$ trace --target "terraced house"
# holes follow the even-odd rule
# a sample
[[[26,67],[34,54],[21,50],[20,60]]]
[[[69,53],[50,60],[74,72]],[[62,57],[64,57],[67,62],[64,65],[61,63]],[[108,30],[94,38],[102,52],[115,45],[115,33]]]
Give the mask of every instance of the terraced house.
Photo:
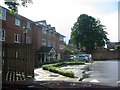
[[[5,8],[1,7],[0,8],[0,40],[2,43],[2,58],[3,66],[5,70],[4,74],[7,74],[9,70],[10,71],[20,74],[27,76],[25,77],[30,76],[34,77],[34,66],[37,64],[45,63],[49,63],[58,60],[63,60],[64,44],[64,37],[66,37],[62,35],[56,31],[55,27],[53,27],[49,24],[47,24],[46,20],[40,21],[35,22],[24,17],[18,14],[11,14],[10,11]],[[15,79],[16,81],[16,78]]]

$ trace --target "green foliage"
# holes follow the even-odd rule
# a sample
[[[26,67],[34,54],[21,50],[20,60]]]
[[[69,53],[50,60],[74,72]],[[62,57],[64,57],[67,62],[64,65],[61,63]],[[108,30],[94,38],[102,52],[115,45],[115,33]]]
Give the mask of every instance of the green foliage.
[[[48,70],[52,72],[61,74],[62,75],[70,77],[74,77],[74,73],[72,71],[66,70],[65,70],[58,67],[69,65],[77,65],[86,64],[83,62],[62,62],[53,64],[44,65],[41,67],[45,70]]]
[[[62,75],[70,77],[74,77],[74,73],[72,71],[60,69],[60,68],[52,66],[44,66],[42,67],[44,70],[48,70],[52,72],[61,74]]]
[[[23,5],[21,6],[27,7],[28,2],[29,3],[32,3],[32,0],[5,0],[5,4],[7,5],[11,12],[9,13],[14,14],[16,14],[18,11],[18,6]]]
[[[71,34],[71,38],[70,40],[71,42],[79,47],[84,47],[86,48],[86,52],[88,52],[89,53],[97,47],[103,47],[109,40],[106,35],[107,35],[107,32],[104,31],[105,27],[105,26],[102,25],[99,20],[97,20],[93,17],[89,16],[85,14],[83,14],[79,16],[77,20],[73,26],[71,30],[72,30]]]
[[[120,45],[118,45],[116,46],[115,47],[116,50],[120,50]]]

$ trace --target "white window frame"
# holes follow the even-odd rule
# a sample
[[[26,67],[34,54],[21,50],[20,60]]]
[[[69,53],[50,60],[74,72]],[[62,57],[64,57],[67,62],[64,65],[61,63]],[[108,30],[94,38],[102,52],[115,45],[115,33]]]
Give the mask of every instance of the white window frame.
[[[48,47],[51,47],[52,45],[52,43],[49,39],[48,41]]]
[[[46,28],[44,27],[42,27],[42,33],[44,34],[48,33],[46,31]]]
[[[16,43],[20,43],[20,34],[16,34],[15,32],[14,37],[14,42]],[[17,38],[16,39],[16,37],[17,37]]]
[[[53,46],[55,49],[55,42],[53,42]]]
[[[59,40],[63,41],[64,39],[62,35],[61,37],[60,35]]]
[[[60,44],[59,47],[60,50],[64,50],[64,45]]]
[[[20,26],[21,22],[20,23],[20,19],[16,18],[15,19],[15,25]]]
[[[5,41],[5,30],[4,29],[0,29],[0,41]]]
[[[31,23],[29,22],[27,22],[27,28],[31,29]]]
[[[46,45],[46,39],[42,39],[42,45]]]
[[[0,8],[0,19],[5,20],[6,20],[6,9],[5,9],[1,7]]]
[[[27,44],[31,44],[31,39],[28,35],[26,38],[26,42]]]

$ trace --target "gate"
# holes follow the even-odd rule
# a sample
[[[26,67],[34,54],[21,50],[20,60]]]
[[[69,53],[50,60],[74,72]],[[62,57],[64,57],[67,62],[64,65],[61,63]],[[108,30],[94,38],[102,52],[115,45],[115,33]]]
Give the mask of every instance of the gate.
[[[2,66],[3,64],[2,69],[2,81],[11,81],[26,80],[27,78],[28,77],[34,77],[34,62],[32,58],[32,45],[30,44],[13,44],[3,43],[2,46]]]

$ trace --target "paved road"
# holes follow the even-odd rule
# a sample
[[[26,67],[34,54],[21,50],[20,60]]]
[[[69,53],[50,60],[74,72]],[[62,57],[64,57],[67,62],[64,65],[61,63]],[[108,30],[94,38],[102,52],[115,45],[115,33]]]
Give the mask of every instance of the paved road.
[[[118,86],[118,80],[120,80],[119,75],[119,65],[120,61],[116,60],[108,60],[106,61],[96,61],[92,64],[93,72],[92,77],[84,79],[83,82],[90,82],[103,83],[105,85]]]

